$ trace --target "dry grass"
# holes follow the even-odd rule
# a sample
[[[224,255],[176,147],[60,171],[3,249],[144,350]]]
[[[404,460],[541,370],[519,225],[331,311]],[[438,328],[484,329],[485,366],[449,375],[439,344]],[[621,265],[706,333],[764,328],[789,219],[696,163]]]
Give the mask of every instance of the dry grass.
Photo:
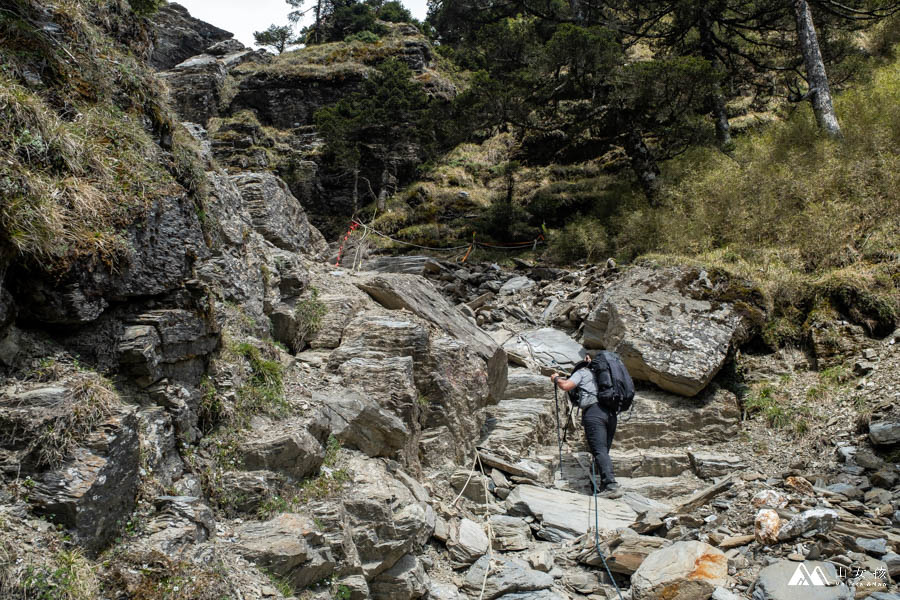
[[[100,583],[97,566],[90,562],[78,549],[68,550],[53,549],[58,545],[58,540],[50,539],[51,546],[48,553],[19,555],[16,547],[23,541],[8,531],[0,531],[0,596],[5,600],[94,600],[100,597]]]
[[[111,39],[103,26],[118,30],[134,23],[125,23],[128,13],[118,0],[107,0],[99,5],[85,0],[71,0],[43,7],[30,0],[14,0],[11,9],[0,16],[0,172],[0,189],[5,201],[0,212],[0,230],[22,256],[48,270],[64,268],[79,258],[91,258],[115,269],[130,253],[121,229],[140,218],[153,199],[189,191],[199,204],[205,197],[205,177],[191,137],[178,126],[166,102],[163,85],[146,65]],[[44,9],[51,11],[50,18],[62,28],[63,34],[52,37],[32,23],[45,21]],[[41,73],[41,83],[23,84],[28,74]]]
[[[71,396],[71,401],[52,423],[45,423],[39,432],[28,441],[25,454],[32,457],[38,468],[55,468],[61,465],[112,413],[114,408],[119,402],[119,396],[109,381],[90,371],[78,370],[73,374],[70,366],[50,363],[38,373],[37,379],[47,381],[63,381]]]

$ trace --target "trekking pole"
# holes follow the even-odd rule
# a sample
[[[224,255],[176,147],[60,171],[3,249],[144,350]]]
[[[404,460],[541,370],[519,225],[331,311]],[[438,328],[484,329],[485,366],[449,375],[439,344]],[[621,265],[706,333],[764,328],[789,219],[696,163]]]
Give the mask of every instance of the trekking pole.
[[[562,471],[562,439],[560,433],[561,430],[559,416],[558,393],[558,388],[555,381],[553,382],[555,402],[556,429],[558,444],[560,474]]]
[[[591,468],[591,482],[593,490],[594,516],[595,549],[598,554],[609,577],[617,593],[620,600],[624,600],[622,594],[614,578],[603,553],[600,548],[599,539],[599,516],[598,487],[596,483],[596,461],[592,453]]]

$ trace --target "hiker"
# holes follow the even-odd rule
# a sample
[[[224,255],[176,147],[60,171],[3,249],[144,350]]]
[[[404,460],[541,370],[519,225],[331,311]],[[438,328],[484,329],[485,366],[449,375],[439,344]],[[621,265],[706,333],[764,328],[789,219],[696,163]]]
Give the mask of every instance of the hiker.
[[[622,495],[614,476],[612,463],[609,454],[617,424],[617,411],[601,405],[598,401],[597,383],[590,366],[592,359],[588,354],[568,378],[562,378],[556,373],[549,375],[553,384],[566,392],[570,392],[578,388],[578,404],[582,410],[582,423],[589,446],[600,474],[599,489],[595,490],[601,496],[614,498]]]

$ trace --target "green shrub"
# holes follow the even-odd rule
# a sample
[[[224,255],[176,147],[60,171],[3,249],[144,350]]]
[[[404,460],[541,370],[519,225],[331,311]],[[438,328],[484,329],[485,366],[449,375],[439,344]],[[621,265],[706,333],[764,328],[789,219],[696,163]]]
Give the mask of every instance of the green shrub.
[[[598,219],[582,217],[574,220],[568,224],[561,230],[552,231],[548,244],[548,251],[555,262],[563,264],[570,264],[582,260],[586,260],[590,263],[604,258],[608,249],[608,240],[605,228]]]
[[[295,351],[301,350],[305,345],[308,339],[318,331],[322,323],[322,319],[327,312],[327,307],[318,297],[318,288],[311,287],[307,296],[298,301],[295,308],[295,316],[297,324],[297,329],[293,346]]]
[[[349,43],[353,42],[374,43],[380,39],[378,34],[368,30],[366,31],[361,31],[345,37],[343,42]]]
[[[789,412],[782,403],[777,399],[774,389],[768,386],[764,386],[751,393],[745,400],[744,407],[749,415],[760,414],[763,416],[769,426],[776,429],[782,428],[789,424],[790,420]]]
[[[234,424],[241,427],[245,426],[254,414],[268,414],[276,416],[284,416],[289,413],[290,405],[284,397],[283,378],[283,367],[279,361],[264,358],[258,348],[248,343],[240,343],[235,348],[235,352],[246,359],[250,366],[250,376],[238,390],[237,395],[238,401],[230,418]]]
[[[127,0],[135,13],[141,16],[149,16],[157,12],[160,7],[167,3],[165,0]]]

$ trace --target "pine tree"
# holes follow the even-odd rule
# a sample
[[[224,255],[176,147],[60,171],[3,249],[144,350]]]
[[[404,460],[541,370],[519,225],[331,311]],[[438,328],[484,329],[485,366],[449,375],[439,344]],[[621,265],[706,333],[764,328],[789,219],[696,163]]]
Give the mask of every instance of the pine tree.
[[[284,52],[287,47],[300,43],[295,37],[291,26],[280,26],[272,24],[267,30],[254,32],[254,39],[256,44],[263,47],[267,47],[275,49],[280,54]]]

